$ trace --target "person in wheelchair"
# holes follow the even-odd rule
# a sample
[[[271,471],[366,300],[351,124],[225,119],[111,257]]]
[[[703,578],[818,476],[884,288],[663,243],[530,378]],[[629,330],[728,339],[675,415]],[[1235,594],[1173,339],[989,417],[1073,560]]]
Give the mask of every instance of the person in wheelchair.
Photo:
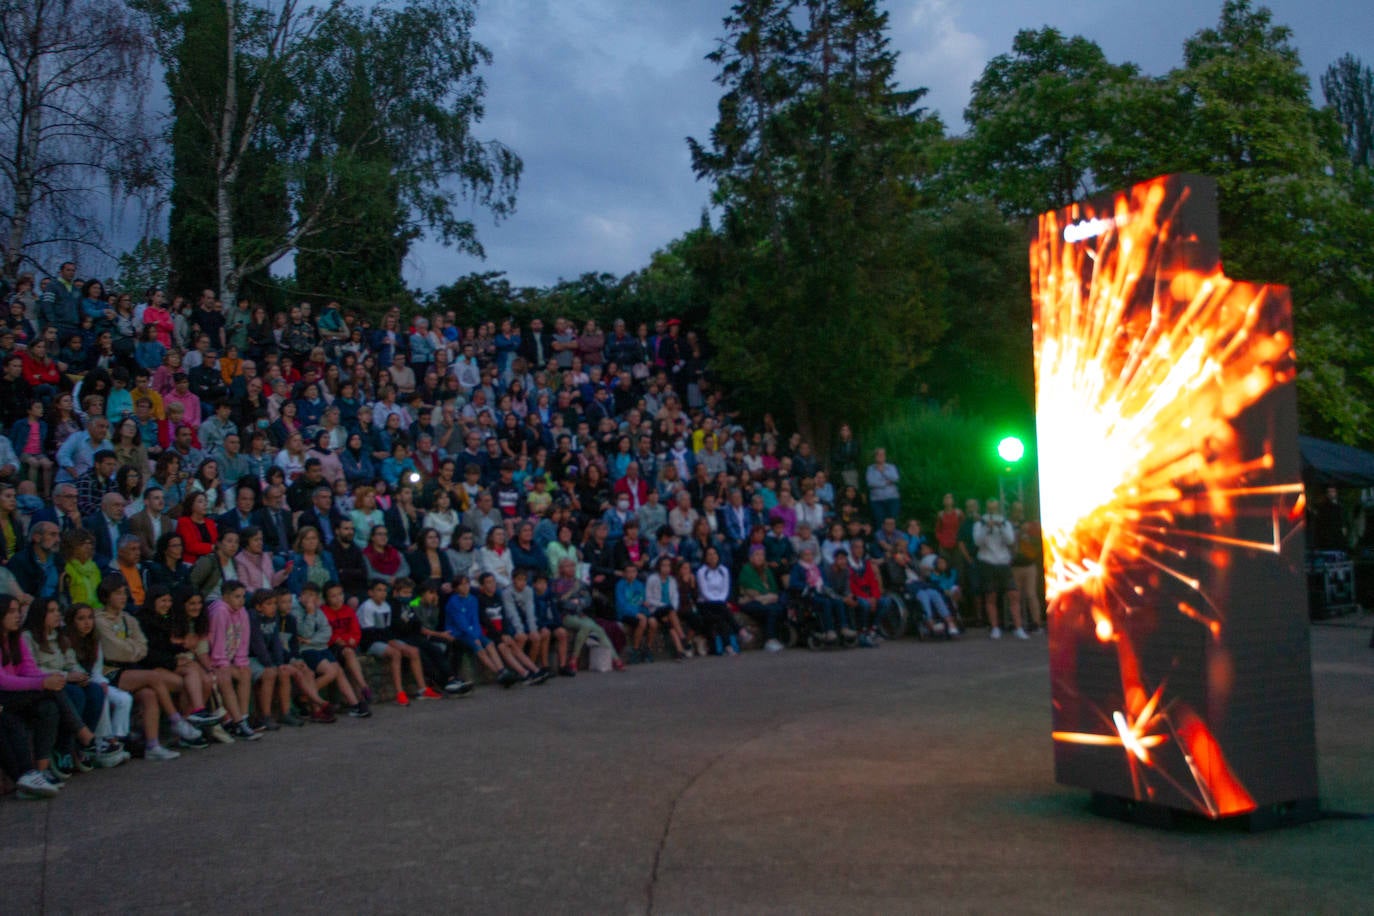
[[[845,604],[829,591],[824,572],[816,560],[816,553],[807,546],[800,553],[798,561],[789,575],[789,587],[803,600],[809,602],[819,619],[822,632],[821,640],[828,645],[838,642],[837,629],[843,631],[848,639],[856,635],[849,625]]]
[[[778,636],[778,625],[785,617],[787,610],[786,600],[780,593],[776,577],[767,562],[766,549],[763,544],[756,544],[749,551],[748,562],[740,573],[738,589],[739,608],[742,613],[763,624],[766,640],[764,647],[769,652],[781,651],[784,647]]]
[[[868,559],[864,540],[859,537],[851,538],[848,562],[850,593],[854,600],[854,607],[861,633],[858,644],[863,647],[876,648],[880,637],[877,623],[888,613],[895,609],[896,602],[892,597],[883,593],[883,587],[877,564]]]
[[[884,577],[890,588],[900,591],[906,600],[920,605],[925,623],[929,625],[938,619],[944,622],[947,636],[953,637],[959,634],[957,623],[941,587],[928,576],[906,551],[894,551],[883,564]]]

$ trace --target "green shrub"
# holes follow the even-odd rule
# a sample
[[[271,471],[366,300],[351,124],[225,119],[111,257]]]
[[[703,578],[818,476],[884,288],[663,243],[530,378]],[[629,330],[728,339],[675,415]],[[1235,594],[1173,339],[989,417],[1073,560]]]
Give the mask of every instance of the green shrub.
[[[980,418],[946,414],[923,406],[914,406],[894,413],[859,436],[866,463],[875,448],[887,448],[888,461],[898,466],[904,517],[919,517],[928,531],[946,492],[953,492],[959,505],[968,497],[984,499],[997,493],[1001,467],[996,460],[995,445],[1006,430]],[[1034,483],[1028,459],[1023,482],[1027,498],[1033,498]],[[1014,498],[1015,477],[1005,477],[1008,499]],[[1029,447],[1031,436],[1021,432]]]

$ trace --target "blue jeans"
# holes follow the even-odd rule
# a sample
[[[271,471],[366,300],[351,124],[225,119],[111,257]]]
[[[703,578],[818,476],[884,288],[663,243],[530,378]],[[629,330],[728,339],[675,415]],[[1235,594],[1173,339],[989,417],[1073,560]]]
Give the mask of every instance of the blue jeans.
[[[831,598],[818,596],[811,599],[824,631],[836,631],[849,628],[849,621],[846,607],[842,601]]]
[[[766,640],[776,639],[778,623],[786,614],[786,603],[780,600],[769,604],[756,601],[747,602],[740,605],[740,611],[755,620],[763,623]]]
[[[881,500],[875,499],[869,501],[875,527],[880,527],[885,518],[892,518],[900,523],[901,502],[899,498]]]
[[[94,732],[104,710],[105,696],[103,688],[97,684],[89,682],[84,686],[68,683],[63,690],[73,710],[87,728]]]
[[[925,619],[929,620],[950,618],[952,613],[943,595],[937,588],[922,588],[914,590],[908,589],[907,595],[921,605]]]

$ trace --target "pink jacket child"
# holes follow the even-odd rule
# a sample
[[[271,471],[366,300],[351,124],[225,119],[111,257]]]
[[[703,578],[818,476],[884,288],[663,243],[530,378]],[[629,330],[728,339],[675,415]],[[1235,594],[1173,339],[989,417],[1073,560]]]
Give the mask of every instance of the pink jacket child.
[[[208,611],[209,623],[210,663],[212,668],[219,669],[230,667],[241,668],[247,666],[249,655],[249,620],[246,608],[242,607],[235,610],[221,598],[211,604]]]
[[[20,656],[17,662],[12,660],[8,663],[0,665],[0,690],[8,692],[43,691],[46,676],[36,665],[26,641],[19,640]]]

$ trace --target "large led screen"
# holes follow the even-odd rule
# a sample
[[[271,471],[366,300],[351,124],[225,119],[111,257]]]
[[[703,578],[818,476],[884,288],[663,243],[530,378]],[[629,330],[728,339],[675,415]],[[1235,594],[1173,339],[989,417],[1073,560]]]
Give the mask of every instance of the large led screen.
[[[1224,275],[1219,255],[1215,183],[1197,176],[1167,176],[1040,216],[1030,251],[1034,311],[1040,504],[1046,562],[1056,776],[1061,783],[1217,818],[1249,812],[1263,805],[1315,799],[1318,793],[1304,567],[1303,497],[1298,453],[1290,299],[1286,287],[1238,282]]]

